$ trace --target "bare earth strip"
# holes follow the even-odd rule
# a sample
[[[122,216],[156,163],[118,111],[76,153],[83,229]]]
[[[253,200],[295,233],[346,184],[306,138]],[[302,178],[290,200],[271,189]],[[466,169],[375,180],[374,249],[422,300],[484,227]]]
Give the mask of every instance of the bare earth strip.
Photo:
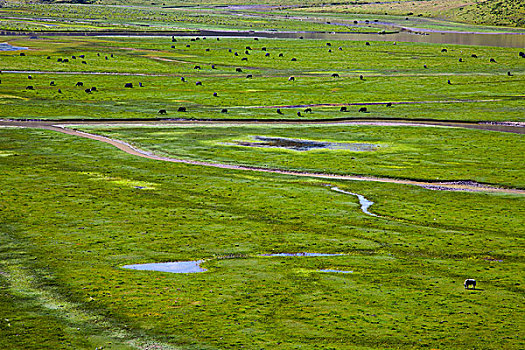
[[[235,170],[250,171],[296,176],[335,180],[364,181],[413,185],[433,190],[458,191],[483,192],[507,193],[516,194],[525,194],[525,190],[497,188],[476,183],[460,181],[456,182],[429,182],[399,179],[383,178],[359,176],[302,172],[237,165],[224,164],[182,159],[161,156],[142,150],[123,141],[66,128],[62,126],[52,126],[41,125],[40,128],[56,131],[67,134],[86,138],[110,144],[127,153],[133,155],[154,160],[164,161],[185,164]]]

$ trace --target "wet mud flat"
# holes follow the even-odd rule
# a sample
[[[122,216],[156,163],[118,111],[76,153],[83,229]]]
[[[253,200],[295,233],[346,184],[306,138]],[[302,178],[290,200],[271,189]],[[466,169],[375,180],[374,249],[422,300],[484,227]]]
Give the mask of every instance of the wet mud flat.
[[[372,151],[378,148],[379,146],[371,144],[361,143],[343,143],[323,141],[318,141],[295,139],[275,137],[253,136],[254,141],[236,141],[235,144],[240,146],[268,148],[280,148],[298,151],[306,151],[318,149],[338,150],[363,151]]]

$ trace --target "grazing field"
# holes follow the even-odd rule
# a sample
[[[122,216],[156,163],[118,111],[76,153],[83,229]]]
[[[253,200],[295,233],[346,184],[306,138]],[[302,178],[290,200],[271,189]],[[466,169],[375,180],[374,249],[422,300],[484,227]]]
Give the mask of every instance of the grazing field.
[[[320,181],[173,164],[136,158],[99,143],[49,131],[4,129],[2,133],[2,237],[3,304],[19,300],[21,307],[3,311],[10,324],[3,324],[3,341],[20,348],[39,348],[40,331],[51,345],[63,347],[68,343],[110,347],[120,343],[146,344],[151,337],[157,342],[178,344],[185,348],[275,348],[293,349],[299,346],[329,348],[404,348],[419,347],[448,348],[495,347],[513,349],[522,348],[521,328],[523,285],[521,277],[523,196],[431,191],[409,186],[355,182],[331,183],[345,190],[360,193],[376,203],[370,209],[381,218],[371,217],[361,212],[355,197],[331,191]],[[130,263],[192,260],[205,259],[206,273],[186,275],[125,270],[118,267]],[[257,254],[276,252],[318,252],[347,254],[342,256],[309,258],[257,257]],[[478,278],[478,290],[466,292],[461,284],[466,276]],[[351,270],[350,274],[320,273],[320,269]],[[54,337],[42,327],[51,328],[60,336]]]
[[[404,20],[425,30],[449,28],[480,32],[494,29],[426,19],[415,15],[366,17],[385,4],[369,4],[365,14],[346,15],[349,4],[320,5],[319,0],[256,5],[244,2],[215,3],[197,1],[156,3],[137,1],[98,2],[94,5],[18,4],[0,7],[0,29],[70,31],[83,34],[103,30],[166,32],[175,29],[237,29],[253,37],[199,36],[76,36],[30,35],[0,36],[0,89],[0,345],[1,349],[258,349],[525,349],[524,275],[525,159],[524,143],[525,55],[517,48],[380,41],[387,36],[375,33],[372,40],[335,40],[328,31],[398,30]],[[125,269],[126,265],[196,261],[205,272],[177,273]],[[291,31],[291,39],[263,38],[248,30]],[[465,279],[476,279],[475,288],[465,288]],[[401,1],[392,6],[403,8],[413,2]],[[307,31],[318,39],[300,38]]]
[[[0,86],[1,118],[153,118],[163,108],[171,118],[278,118],[298,119],[351,117],[493,121],[523,121],[523,94],[525,62],[517,49],[448,45],[378,42],[315,40],[250,39],[178,37],[174,42],[169,38],[63,38],[56,40],[50,38],[38,40],[6,38],[12,45],[31,48],[22,56],[16,51],[0,51],[1,82]],[[296,114],[311,106],[313,113]],[[368,105],[366,114],[357,112],[363,105]],[[187,113],[177,113],[178,107],[186,107]],[[347,113],[340,112],[342,106],[347,106]],[[125,88],[126,83],[132,83],[134,88]],[[97,91],[85,92],[95,86]],[[277,108],[281,109],[282,115],[276,113]],[[81,81],[84,86],[74,86]]]
[[[222,126],[144,126],[133,128],[115,125],[101,126],[74,126],[78,129],[125,141],[156,154],[185,159],[301,171],[322,173],[360,175],[438,181],[470,180],[478,182],[524,189],[525,170],[522,166],[525,162],[522,135],[506,133],[435,127],[378,125],[374,126],[344,125],[331,126],[313,125],[307,126],[267,124],[252,126],[226,124]],[[261,137],[323,142],[334,142],[348,146],[337,149],[317,148],[304,151],[281,147],[256,147],[262,143],[255,138]]]

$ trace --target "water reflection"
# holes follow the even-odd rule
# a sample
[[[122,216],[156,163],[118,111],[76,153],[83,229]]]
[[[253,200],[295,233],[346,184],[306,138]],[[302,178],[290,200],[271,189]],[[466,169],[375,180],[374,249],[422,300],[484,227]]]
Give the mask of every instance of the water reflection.
[[[0,51],[13,51],[22,50],[26,50],[29,48],[25,47],[18,47],[8,44],[10,43],[5,42],[4,43],[0,43]]]
[[[123,268],[137,270],[157,271],[175,273],[195,273],[208,271],[206,269],[199,267],[203,260],[199,260],[197,261],[184,261],[176,262],[154,263],[127,265],[123,266]]]

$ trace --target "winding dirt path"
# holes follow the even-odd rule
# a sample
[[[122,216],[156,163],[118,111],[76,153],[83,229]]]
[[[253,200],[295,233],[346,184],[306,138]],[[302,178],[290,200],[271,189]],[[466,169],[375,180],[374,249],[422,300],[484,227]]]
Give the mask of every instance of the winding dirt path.
[[[457,181],[459,182],[430,182],[400,179],[371,177],[366,176],[343,175],[320,173],[313,173],[257,167],[216,163],[159,156],[153,153],[138,148],[126,142],[99,135],[84,132],[68,128],[63,125],[54,125],[49,123],[35,121],[17,122],[7,122],[3,121],[0,125],[8,125],[22,127],[38,128],[60,132],[66,134],[98,141],[109,144],[127,153],[132,155],[154,160],[225,169],[248,171],[305,177],[334,180],[364,181],[413,185],[433,190],[452,191],[487,192],[500,193],[525,194],[525,190],[515,189],[508,189],[489,186],[473,182]]]

